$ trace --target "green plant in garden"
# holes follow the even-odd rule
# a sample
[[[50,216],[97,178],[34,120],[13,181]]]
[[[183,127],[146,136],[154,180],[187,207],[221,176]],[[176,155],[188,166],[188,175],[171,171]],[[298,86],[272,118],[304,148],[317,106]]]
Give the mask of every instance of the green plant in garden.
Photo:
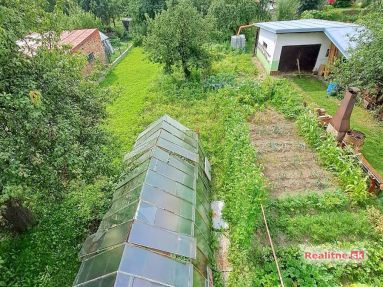
[[[334,7],[338,8],[342,8],[351,7],[353,2],[352,0],[336,0],[334,4]]]
[[[148,34],[144,41],[144,46],[152,61],[163,64],[166,72],[170,72],[176,67],[180,67],[186,78],[190,77],[192,68],[208,68],[210,63],[209,55],[203,45],[209,42],[209,35],[213,29],[212,23],[210,19],[202,16],[190,2],[183,0],[178,3],[171,6],[166,10],[157,15],[154,20],[148,19]]]
[[[236,34],[239,26],[252,23],[258,21],[265,21],[270,19],[270,14],[268,8],[269,1],[265,0],[252,0],[248,1],[236,0],[212,0],[212,2],[208,14],[214,17],[216,20],[217,29],[220,31],[220,42],[223,39],[229,39],[230,36]]]
[[[381,1],[377,1],[369,6],[367,12],[362,15],[359,22],[361,24],[369,30],[361,30],[360,36],[352,39],[356,43],[356,48],[351,51],[349,59],[346,61],[338,61],[333,69],[332,80],[342,87],[356,86],[360,88],[369,90],[372,95],[382,96],[383,78],[383,52],[381,48],[383,44],[383,25],[381,19],[383,11],[383,4]]]
[[[299,15],[300,14],[307,10],[317,10],[322,7],[323,3],[323,1],[319,0],[299,0],[298,11]]]
[[[276,20],[291,20],[296,19],[297,15],[298,6],[299,2],[295,0],[278,0],[276,6],[276,12],[275,16]]]

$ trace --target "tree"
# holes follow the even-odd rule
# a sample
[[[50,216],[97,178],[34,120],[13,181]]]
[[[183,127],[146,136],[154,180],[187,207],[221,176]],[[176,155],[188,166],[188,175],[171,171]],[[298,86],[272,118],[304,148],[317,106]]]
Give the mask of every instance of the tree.
[[[230,37],[232,35],[236,33],[240,25],[248,24],[254,21],[264,21],[270,19],[270,14],[268,9],[269,1],[267,0],[251,0],[247,1],[241,0],[213,0],[209,10],[209,14],[215,18],[217,22],[217,27],[221,33],[222,38]]]
[[[106,115],[103,93],[95,82],[83,77],[81,73],[85,61],[81,56],[72,55],[60,47],[54,46],[50,49],[41,48],[34,57],[24,56],[15,42],[31,31],[48,32],[55,28],[54,24],[55,16],[43,11],[41,7],[27,0],[3,0],[0,6],[0,145],[0,214],[7,225],[17,232],[23,232],[34,222],[35,217],[27,206],[41,204],[48,201],[59,202],[65,195],[71,182],[76,181],[91,183],[97,176],[113,172],[104,149],[109,142],[109,136],[99,125]]]
[[[207,17],[203,17],[189,1],[185,0],[181,0],[179,3],[171,6],[167,10],[163,11],[153,19],[148,19],[148,34],[144,40],[144,46],[150,57],[155,62],[164,64],[166,72],[171,72],[174,67],[181,67],[186,78],[190,77],[192,68],[206,68],[209,64],[209,55],[203,45],[209,42],[209,35],[213,29],[211,20]]]
[[[112,21],[115,27],[115,21],[121,14],[123,10],[122,0],[78,0],[78,2],[83,9],[88,12],[92,12],[93,14],[101,19],[104,25],[109,26]]]
[[[279,20],[292,20],[296,18],[297,17],[298,3],[296,0],[279,0],[277,1],[276,10],[276,19]]]
[[[299,0],[299,4],[298,9],[299,14],[300,14],[307,10],[318,10],[323,5],[323,1],[321,0]]]
[[[333,69],[332,77],[334,81],[338,83],[341,87],[354,86],[371,91],[377,94],[382,94],[383,84],[383,24],[382,20],[383,10],[383,3],[379,1],[371,5],[367,13],[361,17],[360,23],[367,29],[362,29],[359,36],[352,40],[356,42],[356,48],[350,51],[350,59],[338,61]]]

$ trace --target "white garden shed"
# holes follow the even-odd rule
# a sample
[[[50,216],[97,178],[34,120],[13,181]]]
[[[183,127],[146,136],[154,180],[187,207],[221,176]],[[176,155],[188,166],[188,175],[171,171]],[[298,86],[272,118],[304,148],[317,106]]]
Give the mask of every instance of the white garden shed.
[[[303,19],[300,20],[265,22],[253,24],[259,28],[256,41],[256,54],[269,74],[275,74],[298,71],[326,73],[326,64],[332,63],[339,54],[348,59],[350,48],[354,47],[356,42],[351,40],[361,31],[362,27],[356,24],[314,19]]]

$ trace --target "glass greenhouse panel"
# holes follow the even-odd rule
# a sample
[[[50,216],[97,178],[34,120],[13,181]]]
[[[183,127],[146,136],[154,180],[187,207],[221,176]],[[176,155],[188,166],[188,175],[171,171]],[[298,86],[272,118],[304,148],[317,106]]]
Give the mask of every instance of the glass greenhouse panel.
[[[207,286],[206,281],[206,280],[198,271],[194,269],[193,272],[193,287],[205,287]]]
[[[199,248],[197,248],[196,257],[196,259],[192,261],[193,264],[196,270],[197,269],[206,279],[207,275],[207,268],[209,265],[208,259]]]
[[[198,162],[198,156],[197,149],[165,131],[162,131],[158,139],[158,145],[163,148],[171,152],[174,152],[194,162]]]
[[[144,279],[135,277],[127,274],[119,273],[117,275],[117,279],[115,284],[114,287],[166,287],[166,285],[164,285],[157,283]]]
[[[195,191],[192,189],[184,185],[170,179],[153,171],[150,170],[147,172],[147,176],[145,182],[146,183],[153,186],[163,190],[190,202],[194,204],[195,200]]]
[[[195,173],[197,169],[195,165],[191,164],[187,161],[186,160],[176,156],[175,154],[171,154],[159,148],[155,148],[153,151],[153,156],[158,159],[169,164],[169,165],[174,167],[186,173],[191,176],[195,177]]]
[[[132,226],[132,221],[126,223],[118,225],[103,232],[99,231],[89,236],[84,243],[82,248],[80,252],[80,257],[82,257],[96,252],[97,251],[101,251],[107,248],[115,246],[122,243],[126,242]]]
[[[113,200],[112,205],[109,210],[105,215],[105,217],[109,216],[121,209],[128,206],[134,202],[136,202],[140,197],[141,191],[143,187],[142,185],[139,186],[131,190],[129,190],[124,193],[118,193],[119,197],[115,199],[114,197]]]
[[[178,287],[186,287],[191,285],[191,279],[192,265],[189,263],[182,263],[169,257],[155,253],[151,251],[131,245],[126,245],[125,250],[120,265],[120,271],[131,274],[138,277],[147,278],[160,283]]]
[[[124,181],[117,184],[116,187],[117,191],[116,193],[120,192],[124,192],[124,190],[130,190],[140,184],[142,184],[146,176],[146,171],[145,171],[133,178],[128,181]]]
[[[193,221],[183,218],[174,214],[170,212],[159,208],[151,204],[141,201],[137,210],[137,215],[136,219],[148,224],[157,226],[172,231],[192,236],[193,234]]]
[[[79,285],[75,285],[75,286],[82,287],[115,287],[115,284],[117,273],[113,273],[106,276],[98,278],[98,279],[87,282]]]
[[[127,183],[138,176],[143,173],[147,170],[150,163],[150,160],[148,159],[144,162],[139,164],[130,170],[125,176],[121,177],[120,181],[117,184],[118,187],[126,185]]]
[[[154,147],[155,147],[157,142],[157,138],[153,138],[151,141],[147,142],[128,153],[126,154],[125,155],[123,161],[124,164],[129,164],[129,162],[133,160],[133,162],[135,158],[145,152],[149,151]]]
[[[153,159],[150,163],[150,169],[173,180],[183,184],[191,188],[194,188],[195,184],[195,180],[194,176],[189,175],[182,171],[174,167],[173,167],[166,163],[156,159]]]
[[[175,196],[160,189],[144,184],[141,195],[141,199],[152,204],[172,212],[178,215],[190,220],[194,220],[194,209],[192,203]]]
[[[90,258],[83,261],[80,267],[79,273],[76,278],[75,285],[89,281],[117,271],[119,267],[125,245],[124,244],[109,250],[105,251]]]
[[[103,218],[103,219],[100,225],[99,230],[106,230],[113,227],[113,226],[121,224],[133,219],[135,216],[137,208],[139,201],[135,202],[134,202],[128,206],[120,210],[119,210],[111,215]]]
[[[195,258],[196,254],[195,245],[196,247],[195,238],[188,236],[169,231],[164,229],[142,223],[136,220],[132,227],[132,229],[129,238],[129,243],[132,243],[154,249],[179,255],[191,258]]]

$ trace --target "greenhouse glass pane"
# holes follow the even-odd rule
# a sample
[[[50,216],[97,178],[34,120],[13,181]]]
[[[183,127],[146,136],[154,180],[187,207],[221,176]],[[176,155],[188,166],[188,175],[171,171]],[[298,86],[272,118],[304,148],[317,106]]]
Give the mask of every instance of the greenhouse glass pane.
[[[130,190],[135,187],[142,183],[144,181],[147,171],[145,171],[133,178],[128,181],[127,181],[122,184],[117,184],[116,187],[116,194],[121,193],[122,193],[127,190]]]
[[[160,132],[158,131],[162,128],[163,124],[162,122],[158,122],[158,123],[146,129],[143,133],[144,134],[140,134],[135,143],[135,147],[136,146],[140,145],[145,142],[154,134],[156,134],[158,138],[158,136]]]
[[[131,276],[126,274],[120,273],[118,273],[116,283],[114,287],[165,287],[165,285],[160,284],[152,282],[149,281],[144,279]]]
[[[197,244],[197,248],[200,249],[205,256],[205,257],[209,258],[209,257],[211,253],[209,242],[206,237],[200,231],[197,226],[194,230],[194,237],[196,238]]]
[[[145,202],[141,202],[137,210],[137,219],[142,221],[145,223],[167,229],[175,232],[182,233],[188,235],[193,235],[193,221],[183,218],[166,210],[160,209],[155,206]]]
[[[195,181],[194,176],[189,175],[182,171],[170,165],[169,164],[156,159],[153,159],[150,164],[150,169],[173,180],[183,184],[193,189],[195,185]]]
[[[159,138],[160,139],[166,140],[166,141],[178,146],[189,151],[197,154],[198,156],[198,149],[189,144],[175,136],[164,130],[162,130],[160,135]]]
[[[193,269],[193,287],[205,287],[206,285],[206,280],[197,270]]]
[[[115,286],[116,276],[117,273],[113,273],[109,275],[83,284],[76,286],[87,287],[113,287]]]
[[[143,187],[141,197],[142,200],[150,203],[157,206],[170,211],[176,214],[191,220],[194,220],[194,212],[193,205],[189,202],[173,195],[162,190],[145,184]]]
[[[168,252],[187,257],[191,258],[195,258],[196,254],[196,243],[194,237],[191,237],[173,232],[153,226],[148,225],[140,222],[136,220],[132,227],[132,229],[129,238],[129,243],[134,243],[138,245],[147,247],[166,252]]]
[[[103,232],[100,231],[88,237],[83,245],[83,247],[80,252],[80,256],[84,256],[94,252],[98,251],[126,242],[131,228],[132,223],[131,221],[126,223],[118,225]]]
[[[77,276],[75,284],[79,284],[102,276],[111,273],[116,272],[119,266],[124,249],[124,244],[121,245],[110,250],[105,251],[90,258],[83,261],[78,276]]]
[[[109,216],[103,218],[103,219],[100,225],[99,230],[105,230],[119,224],[124,223],[128,221],[133,219],[136,213],[137,207],[139,201],[137,201],[132,203],[128,206],[120,210]]]
[[[168,140],[163,138],[159,138],[157,144],[162,148],[171,152],[179,155],[189,160],[194,162],[198,162],[198,154],[195,153],[195,152],[178,145]]]
[[[197,211],[195,215],[195,224],[203,234],[206,234],[206,237],[209,237],[210,229],[210,225],[207,224],[202,218],[198,211]]]
[[[146,171],[147,170],[150,163],[150,160],[146,160],[145,162],[141,163],[132,169],[132,170],[125,174],[125,176],[121,177],[120,181],[117,184],[117,188],[121,187],[125,185],[130,181]]]
[[[142,147],[140,146],[146,146],[148,142],[149,143],[154,141],[158,141],[157,140],[161,133],[161,130],[157,130],[152,133],[150,133],[141,141],[136,141],[136,143],[134,145],[134,149],[138,149]]]
[[[195,164],[190,163],[187,159],[179,157],[175,154],[171,154],[159,148],[156,148],[154,152],[153,157],[189,175],[195,177],[196,175],[197,168]]]
[[[112,205],[109,210],[106,214],[105,216],[108,216],[127,206],[136,201],[140,198],[141,191],[142,189],[142,185],[141,185],[129,191],[127,191],[123,194],[118,194],[120,195],[119,197],[115,199],[114,197],[112,204]]]
[[[125,155],[123,160],[124,164],[126,161],[127,163],[132,160],[134,160],[135,157],[138,156],[144,152],[150,152],[151,149],[156,145],[157,139],[158,138],[154,138],[149,141],[146,142],[138,147],[137,147],[130,152],[126,154]]]
[[[145,182],[146,183],[150,185],[161,189],[174,195],[193,203],[195,202],[195,194],[194,190],[172,180],[153,171],[149,170],[147,173],[147,176]]]
[[[124,272],[144,278],[150,279],[159,283],[180,287],[188,287],[190,279],[189,277],[191,266],[192,265],[179,262],[166,256],[160,255],[145,249],[130,245],[127,245],[123,255],[119,270]]]
[[[197,269],[206,279],[207,275],[208,259],[202,252],[198,247],[197,250],[197,255],[195,260],[193,260],[193,264],[196,269]]]

